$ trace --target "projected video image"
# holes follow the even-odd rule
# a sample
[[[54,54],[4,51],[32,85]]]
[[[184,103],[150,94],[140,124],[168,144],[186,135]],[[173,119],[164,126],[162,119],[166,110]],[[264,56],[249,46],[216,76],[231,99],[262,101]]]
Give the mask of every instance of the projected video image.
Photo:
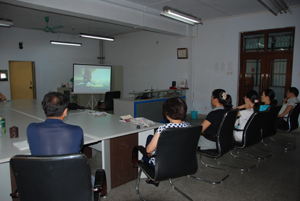
[[[99,66],[79,65],[74,65],[74,93],[96,94],[103,93],[110,91],[111,87],[111,66]]]

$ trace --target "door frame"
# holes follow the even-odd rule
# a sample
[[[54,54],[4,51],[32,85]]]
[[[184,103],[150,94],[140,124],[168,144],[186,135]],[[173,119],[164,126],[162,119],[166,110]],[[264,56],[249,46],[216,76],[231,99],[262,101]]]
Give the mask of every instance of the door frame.
[[[238,103],[239,105],[243,104],[243,97],[245,93],[245,87],[243,83],[245,82],[245,78],[246,60],[249,59],[261,59],[261,67],[260,80],[259,95],[264,90],[264,86],[268,83],[269,79],[265,80],[265,75],[269,76],[269,72],[265,72],[270,68],[270,59],[287,59],[287,67],[285,89],[285,93],[290,86],[291,88],[292,70],[293,58],[293,54],[295,35],[295,27],[288,27],[286,28],[282,28],[267,30],[254,31],[241,33],[240,38],[240,71],[239,76]],[[268,37],[270,33],[284,32],[286,31],[291,31],[293,34],[292,48],[290,50],[278,51],[268,51]],[[264,51],[256,52],[244,52],[243,40],[244,36],[251,35],[255,35],[258,34],[264,34]]]

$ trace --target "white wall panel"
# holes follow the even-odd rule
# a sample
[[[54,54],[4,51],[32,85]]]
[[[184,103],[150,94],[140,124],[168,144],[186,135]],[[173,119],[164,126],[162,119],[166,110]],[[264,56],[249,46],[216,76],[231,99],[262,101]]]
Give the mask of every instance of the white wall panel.
[[[72,37],[74,42],[80,42],[84,43],[81,47],[77,47],[56,45],[51,45],[49,40],[58,40],[58,34],[46,33],[39,31],[15,28],[0,28],[0,69],[9,70],[9,61],[31,61],[35,62],[36,86],[37,98],[42,99],[45,94],[50,91],[56,91],[57,87],[61,87],[61,83],[67,84],[73,76],[73,63],[80,63],[99,64],[99,60],[97,58],[99,55],[99,41],[95,40],[83,39],[75,36],[63,34],[59,34],[59,40],[66,41],[71,41]],[[1,92],[10,100],[10,86],[9,81],[0,82]],[[23,49],[19,49],[19,42],[23,42]]]

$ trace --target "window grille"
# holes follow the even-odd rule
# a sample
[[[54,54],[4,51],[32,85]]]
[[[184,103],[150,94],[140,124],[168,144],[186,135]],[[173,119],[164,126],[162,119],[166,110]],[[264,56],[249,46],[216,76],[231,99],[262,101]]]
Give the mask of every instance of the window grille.
[[[292,50],[293,46],[293,33],[291,32],[281,32],[277,33],[271,33],[269,34],[268,45],[268,51],[277,51]]]
[[[250,35],[244,36],[243,41],[244,52],[259,52],[264,51],[264,35],[262,34],[258,34],[260,35]]]
[[[286,79],[286,73],[287,59],[272,59],[270,63],[271,75],[271,81],[270,85],[273,87],[285,87]]]

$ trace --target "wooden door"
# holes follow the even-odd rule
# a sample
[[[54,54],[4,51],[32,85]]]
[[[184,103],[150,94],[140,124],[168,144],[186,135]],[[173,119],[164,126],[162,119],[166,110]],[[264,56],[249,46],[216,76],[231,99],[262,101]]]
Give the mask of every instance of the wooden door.
[[[240,86],[239,101],[239,105],[243,104],[243,98],[247,92],[247,91],[252,90],[254,90],[261,94],[261,83],[263,82],[264,78],[264,73],[263,75],[264,70],[261,68],[265,66],[265,59],[263,56],[257,55],[250,55],[252,56],[243,57],[241,71]]]
[[[291,87],[292,67],[292,55],[288,54],[271,54],[273,55],[268,55],[266,59],[266,66],[264,74],[265,75],[264,79],[262,83],[261,89],[264,90],[268,88],[272,89],[275,93],[278,104],[281,104],[289,87]]]
[[[278,104],[281,104],[284,98],[286,92],[291,85],[292,65],[292,59],[290,55],[280,54],[272,54],[274,55],[262,56],[248,56],[243,59],[242,64],[242,72],[240,86],[240,91],[243,91],[240,94],[240,99],[239,105],[243,103],[243,98],[246,92],[250,90],[255,90],[260,94],[266,89],[272,89],[275,93]]]
[[[266,30],[244,33],[241,34],[241,51],[240,55],[241,61],[241,65],[239,87],[239,105],[243,104],[243,98],[248,90],[256,90],[260,96],[263,90],[270,88],[275,92],[278,104],[281,104],[287,90],[291,85],[293,52],[294,42],[294,27],[288,28],[270,30]]]
[[[9,64],[10,83],[11,95],[11,100],[22,99],[31,99],[36,98],[35,93],[35,91],[34,64],[33,62],[23,61],[10,61]]]

